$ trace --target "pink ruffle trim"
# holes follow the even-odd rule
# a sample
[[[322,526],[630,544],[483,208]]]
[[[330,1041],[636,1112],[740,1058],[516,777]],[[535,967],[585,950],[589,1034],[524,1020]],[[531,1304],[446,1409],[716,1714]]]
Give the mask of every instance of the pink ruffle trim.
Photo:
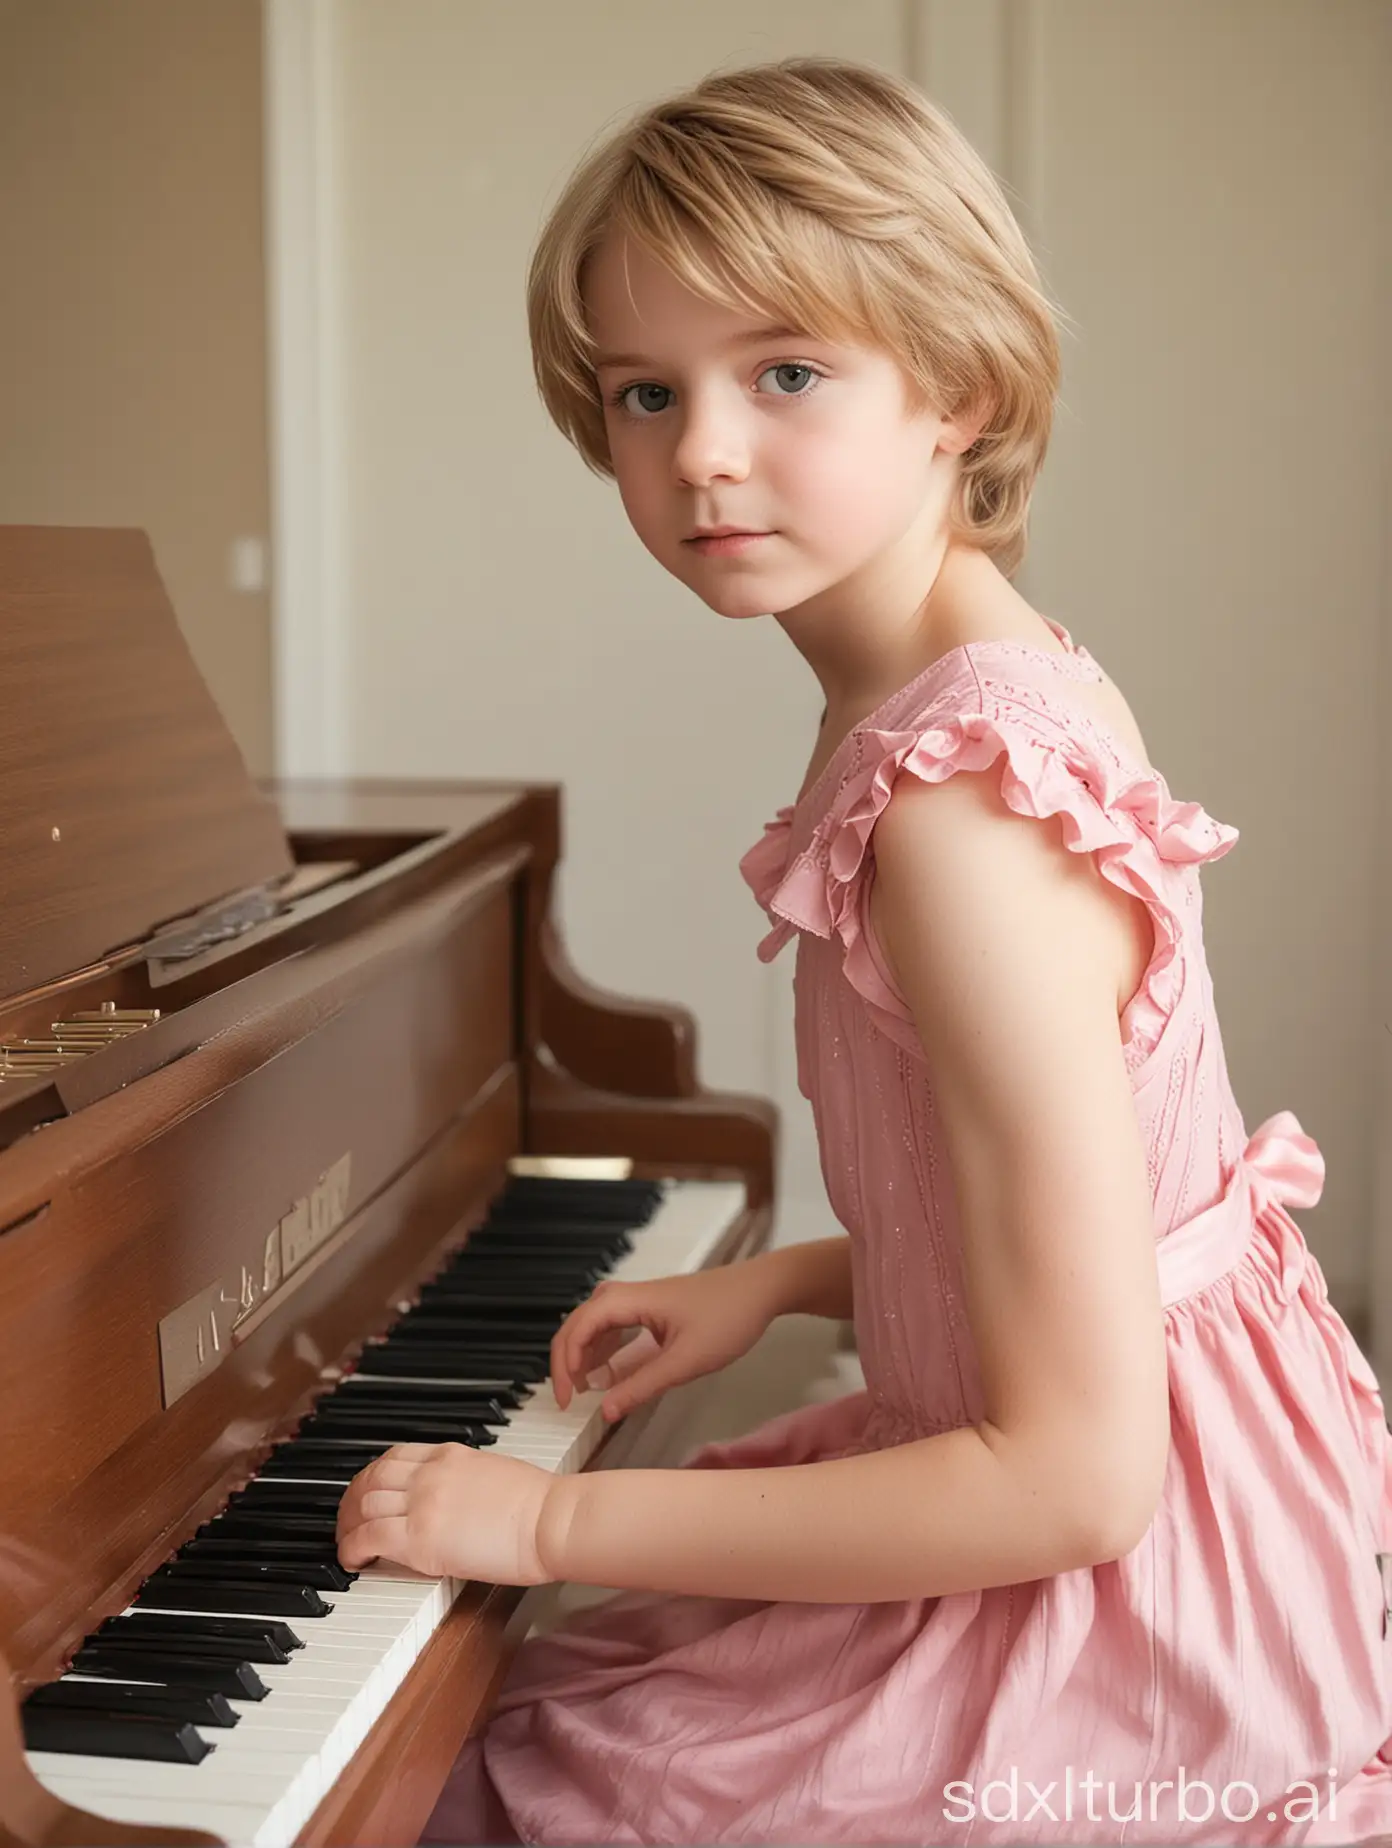
[[[770,961],[797,930],[842,940],[845,975],[899,1042],[912,1046],[911,1021],[902,998],[889,985],[864,928],[865,869],[871,834],[901,773],[934,784],[961,770],[984,771],[1004,752],[1000,790],[1010,810],[1042,820],[1061,815],[1063,838],[1070,851],[1097,854],[1100,869],[1114,884],[1145,902],[1156,924],[1157,942],[1143,985],[1127,1012],[1128,1042],[1140,1054],[1155,1046],[1174,1007],[1182,924],[1162,868],[1202,864],[1223,857],[1239,840],[1238,829],[1215,821],[1196,803],[1175,801],[1158,771],[1127,771],[1071,741],[1059,745],[987,714],[965,712],[921,730],[869,731],[862,736],[859,765],[845,781],[802,852],[789,859],[795,808],[783,807],[740,863],[742,875],[774,926],[757,948],[761,960]]]

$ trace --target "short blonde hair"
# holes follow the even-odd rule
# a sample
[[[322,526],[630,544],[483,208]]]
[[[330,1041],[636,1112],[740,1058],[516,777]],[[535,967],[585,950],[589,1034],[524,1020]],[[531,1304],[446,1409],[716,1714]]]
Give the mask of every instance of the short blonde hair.
[[[546,411],[596,474],[613,476],[582,293],[586,263],[611,229],[630,235],[705,299],[779,317],[813,335],[881,349],[901,363],[913,398],[954,414],[976,404],[990,413],[979,439],[964,453],[951,523],[955,535],[986,550],[1009,576],[1024,556],[1029,501],[1047,449],[1061,369],[1055,313],[1000,183],[947,116],[907,82],[881,69],[831,58],[799,57],[718,74],[649,108],[591,152],[572,176],[542,229],[528,273],[527,306],[535,376]]]

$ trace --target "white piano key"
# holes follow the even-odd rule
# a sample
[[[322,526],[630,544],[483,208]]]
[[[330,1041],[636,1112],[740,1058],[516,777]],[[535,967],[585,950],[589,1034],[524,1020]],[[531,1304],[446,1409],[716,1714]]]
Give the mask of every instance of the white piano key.
[[[192,1827],[210,1831],[235,1844],[247,1844],[251,1848],[269,1848],[269,1844],[283,1839],[278,1831],[265,1836],[270,1814],[259,1805],[198,1804],[192,1820],[189,1799],[176,1797],[163,1799],[135,1794],[98,1794],[97,1798],[85,1802],[74,1796],[63,1796],[62,1800],[116,1822],[163,1827]]]
[[[390,1563],[365,1569],[348,1592],[323,1594],[334,1608],[325,1618],[283,1618],[306,1645],[285,1664],[255,1665],[270,1694],[261,1702],[234,1701],[238,1727],[201,1729],[215,1749],[198,1767],[32,1751],[26,1756],[38,1779],[67,1803],[122,1822],[210,1829],[245,1848],[289,1848],[362,1743],[451,1607],[464,1582],[429,1578]],[[745,1189],[737,1183],[672,1183],[652,1222],[634,1233],[634,1249],[608,1274],[616,1280],[633,1281],[698,1271],[745,1205]],[[602,1414],[603,1392],[581,1393],[562,1411],[547,1380],[536,1386],[489,1447],[560,1474],[583,1469],[609,1428]],[[254,1610],[227,1615],[265,1616]]]

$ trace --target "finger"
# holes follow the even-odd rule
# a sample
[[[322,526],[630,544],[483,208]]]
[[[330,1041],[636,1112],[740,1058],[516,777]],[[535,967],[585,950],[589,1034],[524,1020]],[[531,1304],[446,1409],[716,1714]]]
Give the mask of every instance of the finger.
[[[413,1444],[394,1446],[361,1470],[348,1484],[340,1501],[335,1530],[341,1534],[358,1519],[358,1508],[363,1496],[374,1489],[386,1487],[395,1488],[405,1487],[435,1447],[428,1445]]]
[[[376,1559],[386,1559],[410,1568],[407,1522],[403,1514],[365,1521],[340,1540],[338,1550],[340,1562],[345,1570],[355,1571]]]
[[[595,1342],[611,1331],[631,1327],[637,1318],[620,1286],[615,1285],[606,1290],[601,1286],[565,1319],[552,1341],[551,1368],[553,1387],[559,1404],[565,1409],[572,1393],[583,1380],[589,1364],[588,1355]]]
[[[409,1503],[408,1496],[404,1490],[387,1488],[375,1488],[363,1494],[358,1510],[359,1524],[372,1520],[406,1515]]]
[[[616,1384],[628,1379],[640,1368],[650,1363],[661,1351],[661,1345],[650,1329],[640,1328],[632,1338],[619,1347],[607,1369],[610,1376],[607,1384]]]
[[[584,1357],[584,1387],[589,1390],[596,1390],[613,1383],[612,1362],[631,1345],[633,1339],[642,1330],[624,1329],[607,1331],[590,1342]]]
[[[364,1470],[360,1479],[365,1489],[380,1490],[400,1490],[406,1488],[422,1466],[422,1462],[398,1459],[392,1452],[387,1452]]]
[[[590,1368],[608,1363],[616,1353],[646,1327],[652,1327],[658,1322],[650,1307],[630,1289],[615,1285],[614,1293],[596,1306],[593,1313],[579,1332],[579,1341],[572,1340],[572,1367],[574,1375],[582,1379]]]
[[[611,1421],[623,1416],[685,1378],[681,1350],[665,1350],[658,1346],[648,1351],[641,1363],[636,1363],[631,1372],[621,1379],[616,1379],[613,1389],[607,1391],[601,1409],[605,1418]]]

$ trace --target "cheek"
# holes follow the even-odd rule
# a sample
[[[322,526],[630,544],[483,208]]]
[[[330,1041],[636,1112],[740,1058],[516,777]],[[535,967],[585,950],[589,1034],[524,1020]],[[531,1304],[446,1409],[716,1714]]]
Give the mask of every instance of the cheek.
[[[873,545],[895,534],[921,503],[924,488],[921,456],[905,444],[897,432],[865,432],[855,441],[843,435],[801,445],[788,457],[787,504],[791,523],[818,552],[830,555]]]
[[[647,463],[620,439],[617,443],[611,439],[610,454],[620,499],[631,524],[640,533],[650,530],[657,524],[660,511],[668,497],[665,480],[648,459]]]

